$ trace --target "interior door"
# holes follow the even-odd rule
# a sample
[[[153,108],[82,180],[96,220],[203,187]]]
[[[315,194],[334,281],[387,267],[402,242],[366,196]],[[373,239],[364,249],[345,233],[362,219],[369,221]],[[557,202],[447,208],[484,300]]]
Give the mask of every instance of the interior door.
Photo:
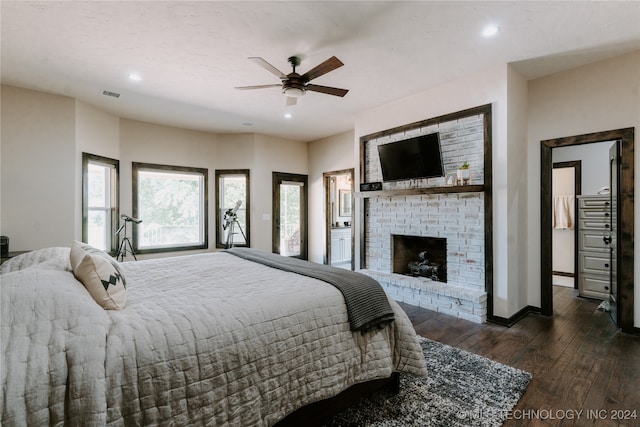
[[[307,188],[308,176],[302,175],[274,172],[273,177],[273,217],[272,240],[272,252],[286,256],[307,259]]]
[[[610,149],[609,153],[610,189],[609,212],[607,213],[610,219],[609,226],[610,224],[608,235],[604,236],[605,243],[608,243],[610,248],[610,315],[614,324],[618,325],[618,299],[617,272],[618,240],[617,236],[618,222],[617,196],[619,189],[619,157],[620,141],[616,141]]]

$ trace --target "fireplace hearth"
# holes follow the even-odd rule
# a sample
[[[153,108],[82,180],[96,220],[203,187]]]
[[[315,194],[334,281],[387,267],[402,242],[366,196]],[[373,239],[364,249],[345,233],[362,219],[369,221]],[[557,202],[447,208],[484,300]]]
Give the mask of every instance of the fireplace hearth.
[[[424,277],[441,282],[447,282],[447,238],[424,237],[420,236],[392,235],[392,247],[393,273],[408,275],[418,277]]]

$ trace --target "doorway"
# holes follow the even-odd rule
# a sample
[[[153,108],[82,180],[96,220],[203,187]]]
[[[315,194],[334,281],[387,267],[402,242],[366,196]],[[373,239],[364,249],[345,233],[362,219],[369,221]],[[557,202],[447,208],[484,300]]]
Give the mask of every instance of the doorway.
[[[353,210],[354,168],[323,173],[323,177],[325,197],[325,250],[324,263],[336,267],[354,270],[354,236],[352,227],[354,214]]]
[[[272,252],[285,256],[298,258],[306,260],[308,256],[308,234],[307,195],[308,179],[307,175],[273,172],[272,180],[273,196]]]
[[[617,226],[616,261],[615,273],[617,278],[617,318],[615,323],[626,332],[634,332],[634,182],[634,128],[622,129],[541,141],[541,308],[541,314],[549,316],[553,315],[552,268],[552,194],[551,190],[552,180],[552,149],[562,147],[614,140],[620,154],[617,170],[618,176],[616,195],[612,194],[616,201],[616,220]]]
[[[563,286],[577,289],[579,280],[578,257],[578,240],[579,224],[575,216],[578,211],[578,197],[582,192],[582,162],[578,160],[555,162],[559,150],[554,150],[553,156],[552,193],[553,200],[552,243],[552,253],[554,254],[552,268],[553,279],[552,284],[556,286]]]

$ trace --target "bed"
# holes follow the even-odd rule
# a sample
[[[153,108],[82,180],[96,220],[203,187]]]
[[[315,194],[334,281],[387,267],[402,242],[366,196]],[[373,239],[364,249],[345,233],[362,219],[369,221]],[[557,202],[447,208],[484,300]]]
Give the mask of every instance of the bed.
[[[410,321],[399,306],[389,297],[393,318],[355,330],[343,289],[314,277],[263,264],[227,251],[121,263],[110,260],[117,270],[115,281],[122,279],[127,301],[114,309],[104,309],[74,267],[73,248],[45,248],[12,259],[0,267],[1,296],[2,400],[1,425],[170,425],[272,426],[334,397],[357,385],[382,383],[400,372],[426,376],[425,360]]]

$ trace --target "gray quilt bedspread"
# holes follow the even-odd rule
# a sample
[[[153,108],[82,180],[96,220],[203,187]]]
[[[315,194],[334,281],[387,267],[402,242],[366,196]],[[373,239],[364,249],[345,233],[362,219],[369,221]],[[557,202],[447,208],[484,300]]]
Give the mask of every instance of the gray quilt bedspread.
[[[394,319],[394,312],[390,305],[386,294],[378,282],[368,276],[348,270],[340,269],[326,265],[317,264],[294,258],[283,257],[278,255],[250,248],[232,248],[225,251],[237,256],[272,267],[318,279],[331,284],[339,289],[345,299],[349,321],[352,330],[365,332],[373,328],[381,328]]]
[[[127,307],[121,311],[104,311],[69,271],[34,266],[0,275],[2,294],[1,332],[2,360],[2,391],[0,413],[1,425],[175,425],[270,426],[299,407],[334,395],[356,383],[386,377],[396,370],[426,376],[425,361],[408,317],[393,300],[389,300],[396,320],[383,329],[362,334],[350,330],[343,296],[335,287],[312,278],[267,267],[224,253],[211,253],[122,264],[128,287]]]

